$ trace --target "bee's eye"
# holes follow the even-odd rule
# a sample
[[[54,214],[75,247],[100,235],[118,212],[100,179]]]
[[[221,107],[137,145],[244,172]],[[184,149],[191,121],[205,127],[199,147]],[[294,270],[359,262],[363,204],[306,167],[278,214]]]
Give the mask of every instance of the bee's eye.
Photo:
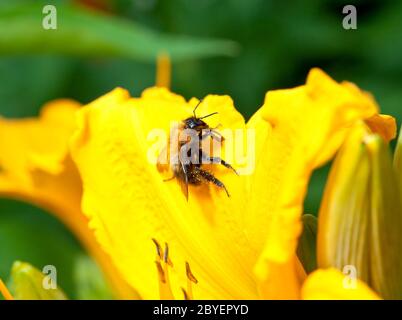
[[[199,121],[195,119],[192,119],[189,124],[190,127],[193,128],[197,127],[199,125]]]

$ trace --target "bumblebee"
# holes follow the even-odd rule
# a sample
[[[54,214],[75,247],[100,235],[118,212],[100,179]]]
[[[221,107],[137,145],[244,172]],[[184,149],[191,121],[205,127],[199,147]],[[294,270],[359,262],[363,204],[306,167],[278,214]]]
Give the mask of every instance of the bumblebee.
[[[173,173],[173,177],[164,181],[169,181],[173,179],[177,179],[187,200],[188,200],[188,185],[199,185],[210,182],[220,188],[224,189],[228,197],[230,196],[228,191],[224,184],[210,172],[201,167],[207,163],[220,164],[231,170],[237,174],[236,170],[229,164],[219,157],[215,157],[211,156],[203,150],[203,143],[208,139],[214,139],[220,143],[225,139],[215,129],[210,127],[203,119],[217,114],[217,112],[212,113],[202,117],[197,117],[196,110],[202,102],[201,99],[193,111],[193,115],[185,119],[172,129],[170,144],[174,146],[170,150],[170,167]],[[191,139],[187,136],[184,139],[180,133],[185,130],[189,130],[194,133]],[[169,147],[167,145],[162,151],[159,157],[166,160]],[[160,172],[166,168],[158,158],[158,168]]]

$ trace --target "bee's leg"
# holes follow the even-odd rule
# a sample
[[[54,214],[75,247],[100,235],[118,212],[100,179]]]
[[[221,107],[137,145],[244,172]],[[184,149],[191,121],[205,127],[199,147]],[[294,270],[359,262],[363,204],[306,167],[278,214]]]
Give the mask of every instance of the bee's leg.
[[[212,137],[210,138],[217,140],[215,141],[221,142],[225,140],[223,136],[218,132],[213,129],[208,129],[208,131],[201,136],[201,140],[204,140],[205,138]]]
[[[162,180],[164,181],[162,182],[167,182],[172,180],[176,178],[174,175],[170,178]]]
[[[217,131],[215,130],[217,129],[223,126],[221,125],[223,124],[219,124],[213,128],[210,129],[213,139],[214,137],[216,140],[223,141],[226,139]]]
[[[207,155],[204,153],[202,153],[202,159],[203,163],[205,161],[212,163],[215,163],[220,164],[224,166],[229,169],[231,169],[237,176],[238,174],[238,172],[228,163],[219,157],[211,157]]]
[[[211,131],[213,134],[213,138],[218,141],[222,141],[221,142],[225,140],[225,138],[218,132],[213,129]]]
[[[224,184],[214,176],[214,175],[207,171],[201,169],[197,169],[197,173],[205,180],[213,183],[217,186],[224,189],[228,197],[230,197],[229,193]]]

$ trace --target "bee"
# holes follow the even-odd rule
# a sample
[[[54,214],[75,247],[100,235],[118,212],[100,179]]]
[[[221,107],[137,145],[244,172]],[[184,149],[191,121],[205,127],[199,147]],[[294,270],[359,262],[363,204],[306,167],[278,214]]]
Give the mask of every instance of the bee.
[[[169,181],[175,179],[179,181],[182,190],[188,202],[188,185],[200,185],[204,183],[212,183],[218,187],[224,189],[228,197],[230,197],[229,193],[225,185],[210,172],[201,166],[206,163],[220,164],[231,170],[237,175],[237,172],[231,165],[219,157],[212,156],[203,149],[203,142],[211,138],[221,143],[225,138],[213,128],[212,128],[202,119],[204,119],[219,113],[215,112],[198,118],[195,112],[202,102],[201,99],[194,109],[192,116],[188,117],[172,128],[170,144],[171,148],[167,146],[161,152],[158,159],[158,170],[163,171],[167,168],[160,159],[165,159],[170,158],[170,167],[173,173],[172,177],[163,181]],[[179,134],[185,130],[193,133],[191,138],[187,137],[183,137]],[[170,150],[170,155],[167,154]]]

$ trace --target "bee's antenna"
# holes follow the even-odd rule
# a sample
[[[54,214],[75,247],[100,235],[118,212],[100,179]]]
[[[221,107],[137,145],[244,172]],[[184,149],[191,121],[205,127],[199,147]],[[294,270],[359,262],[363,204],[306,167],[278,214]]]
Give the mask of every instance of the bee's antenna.
[[[196,110],[202,102],[203,100],[204,99],[200,99],[199,103],[197,104],[193,111],[193,114],[195,118],[197,118],[195,112]]]
[[[203,119],[213,115],[218,114],[218,112],[214,112],[212,113],[207,115],[200,118],[198,119]]]

